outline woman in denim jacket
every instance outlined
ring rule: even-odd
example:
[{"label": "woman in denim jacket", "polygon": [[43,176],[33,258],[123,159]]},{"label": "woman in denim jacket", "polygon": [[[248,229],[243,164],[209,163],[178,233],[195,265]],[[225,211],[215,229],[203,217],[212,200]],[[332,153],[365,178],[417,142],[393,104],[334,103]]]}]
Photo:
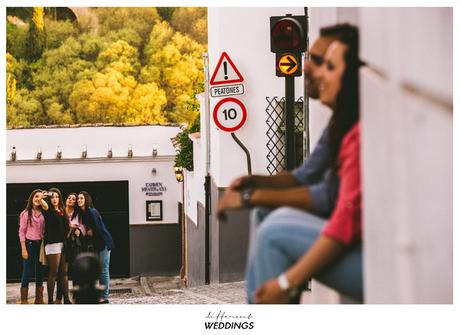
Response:
[{"label": "woman in denim jacket", "polygon": [[105,288],[102,294],[102,298],[101,303],[108,303],[109,291],[110,273],[109,275],[110,255],[111,251],[114,247],[114,243],[111,235],[102,220],[102,218],[98,211],[94,208],[92,199],[88,192],[82,191],[78,193],[77,202],[80,212],[82,222],[86,229],[87,238],[94,248],[94,252],[99,256],[102,268],[102,272],[100,278],[100,282]]}]

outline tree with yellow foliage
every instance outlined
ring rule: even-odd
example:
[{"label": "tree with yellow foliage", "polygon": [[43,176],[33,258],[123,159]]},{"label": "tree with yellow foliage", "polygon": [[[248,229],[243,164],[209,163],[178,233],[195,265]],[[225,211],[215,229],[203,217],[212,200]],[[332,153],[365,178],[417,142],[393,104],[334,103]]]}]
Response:
[{"label": "tree with yellow foliage", "polygon": [[28,36],[27,41],[28,57],[29,61],[34,62],[40,58],[45,48],[46,42],[45,28],[44,13],[44,7],[34,7],[33,9],[32,20],[30,24]]}]

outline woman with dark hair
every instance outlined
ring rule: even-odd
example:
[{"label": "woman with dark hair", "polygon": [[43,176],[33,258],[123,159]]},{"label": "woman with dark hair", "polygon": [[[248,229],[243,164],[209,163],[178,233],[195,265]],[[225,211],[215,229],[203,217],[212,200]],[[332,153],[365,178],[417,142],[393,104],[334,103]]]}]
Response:
[{"label": "woman with dark hair", "polygon": [[[255,245],[251,246],[248,264],[247,279],[248,301],[258,303],[287,303],[298,297],[297,288],[313,277],[357,299],[362,299],[362,263],[360,246],[361,234],[361,194],[359,156],[360,146],[359,107],[359,82],[358,71],[361,64],[358,55],[358,28],[348,25],[341,25],[341,31],[337,36],[337,40],[331,43],[325,55],[325,59],[317,79],[319,83],[319,93],[321,102],[332,109],[333,115],[329,124],[329,147],[331,168],[336,171],[340,179],[338,197],[333,213],[328,221],[303,211],[296,210],[295,218],[290,218],[289,223],[267,220],[257,228]],[[279,208],[280,212],[287,209]],[[293,213],[291,208],[289,215]]]},{"label": "woman with dark hair", "polygon": [[92,245],[101,262],[102,270],[99,283],[105,287],[102,295],[102,299],[101,303],[109,303],[109,289],[110,275],[109,271],[110,259],[110,255],[111,251],[114,247],[113,239],[102,220],[102,218],[98,211],[94,208],[92,199],[88,192],[82,190],[78,195],[77,200],[82,222],[85,227],[87,236],[87,242]]},{"label": "woman with dark hair", "polygon": [[21,304],[28,304],[28,288],[30,279],[35,269],[35,304],[43,304],[43,270],[39,260],[40,249],[44,231],[45,221],[42,211],[48,209],[48,205],[43,199],[47,194],[39,189],[35,189],[29,196],[26,207],[20,214],[19,219],[19,237],[21,248],[21,254],[23,261],[23,270],[21,278]]},{"label": "woman with dark hair", "polygon": [[[69,224],[69,228],[66,237],[66,241],[64,249],[65,256],[61,260],[63,263],[60,269],[62,269],[64,273],[59,272],[59,277],[57,283],[57,290],[55,304],[62,304],[63,288],[62,282],[67,281],[64,286],[68,287],[68,280],[69,264],[72,264],[78,254],[83,251],[83,240],[86,233],[85,227],[81,222],[76,205],[77,193],[72,192],[67,195],[65,203],[65,210]],[[69,297],[64,297],[64,302],[70,301]]]},{"label": "woman with dark hair", "polygon": [[63,253],[66,236],[69,228],[68,221],[63,202],[60,190],[56,188],[51,188],[48,193],[48,210],[44,211],[45,223],[45,233],[44,237],[45,251],[46,258],[49,268],[47,284],[48,304],[54,304],[54,290],[58,273],[60,273],[62,289],[65,303],[70,303],[68,291],[67,269],[65,269],[66,260],[65,259],[65,254]]}]

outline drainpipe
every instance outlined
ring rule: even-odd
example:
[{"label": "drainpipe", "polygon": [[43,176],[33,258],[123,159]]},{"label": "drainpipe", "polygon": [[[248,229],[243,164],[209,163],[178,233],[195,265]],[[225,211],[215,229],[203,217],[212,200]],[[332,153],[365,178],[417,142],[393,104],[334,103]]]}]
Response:
[{"label": "drainpipe", "polygon": [[[303,85],[304,87],[304,116],[304,159],[308,158],[310,154],[310,142],[309,121],[309,98],[308,93],[306,89],[306,85]],[[303,55],[303,65],[308,61],[309,45],[309,24],[308,7],[304,7],[305,17],[307,29],[306,35],[307,37],[307,51]],[[305,82],[305,77],[303,77],[303,78]]]},{"label": "drainpipe", "polygon": [[203,53],[204,73],[204,77],[205,117],[205,132],[206,136],[205,145],[205,180],[204,184],[205,194],[205,284],[210,284],[210,224],[211,212],[210,167],[210,110],[209,87],[209,57],[207,53]]}]

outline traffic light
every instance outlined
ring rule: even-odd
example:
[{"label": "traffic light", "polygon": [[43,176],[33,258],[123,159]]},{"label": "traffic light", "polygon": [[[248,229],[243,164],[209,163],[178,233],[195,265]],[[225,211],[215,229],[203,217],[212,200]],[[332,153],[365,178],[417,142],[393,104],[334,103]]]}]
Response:
[{"label": "traffic light", "polygon": [[296,77],[302,75],[302,68],[301,53],[307,51],[307,21],[305,16],[292,16],[290,13],[285,16],[278,16],[270,17],[271,52],[276,53],[276,76],[281,77]]},{"label": "traffic light", "polygon": [[278,16],[270,17],[271,50],[274,53],[297,52],[299,53],[307,51],[307,24],[305,16],[292,16],[290,13],[285,16]]}]

